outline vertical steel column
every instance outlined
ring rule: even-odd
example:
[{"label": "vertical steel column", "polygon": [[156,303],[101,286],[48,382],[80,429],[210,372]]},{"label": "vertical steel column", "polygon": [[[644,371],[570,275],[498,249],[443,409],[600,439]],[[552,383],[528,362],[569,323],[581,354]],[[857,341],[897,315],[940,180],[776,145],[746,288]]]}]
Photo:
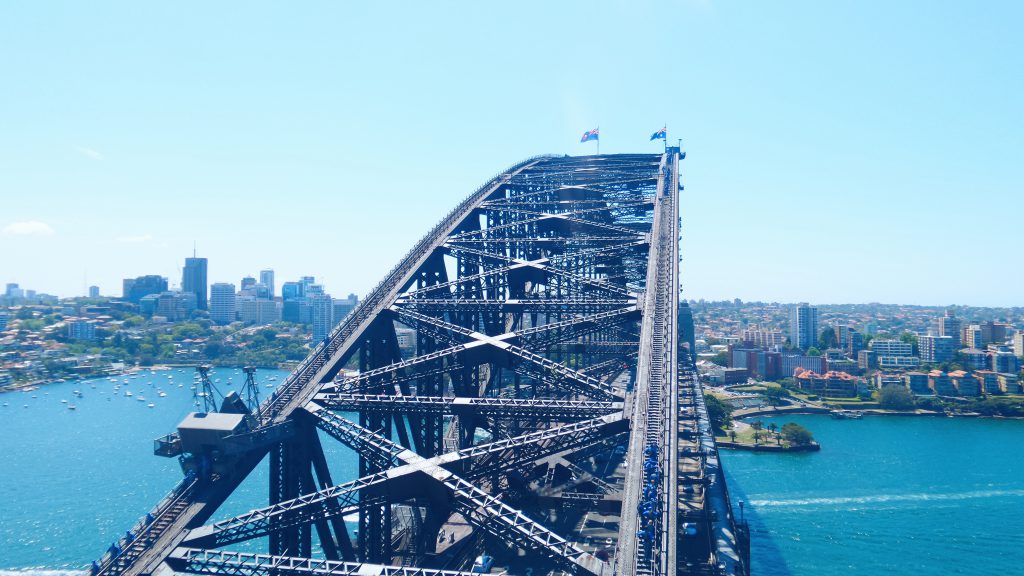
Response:
[{"label": "vertical steel column", "polygon": [[[360,560],[367,562],[388,564],[391,559],[391,503],[389,499],[371,501],[361,492],[359,517],[360,531],[358,540]],[[377,319],[367,330],[360,347],[360,371],[363,372],[389,364],[400,358],[393,322],[386,317]],[[370,430],[376,431],[386,438],[392,438],[391,418],[388,414],[360,412],[360,425]],[[359,460],[359,475],[363,477],[381,471],[379,466],[361,454]],[[385,393],[383,383],[376,392]],[[386,393],[395,393],[392,389]]]}]

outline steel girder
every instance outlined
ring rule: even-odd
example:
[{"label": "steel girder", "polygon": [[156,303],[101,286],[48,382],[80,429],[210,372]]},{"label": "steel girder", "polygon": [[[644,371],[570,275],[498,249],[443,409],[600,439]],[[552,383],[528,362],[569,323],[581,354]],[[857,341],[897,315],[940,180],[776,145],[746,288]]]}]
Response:
[{"label": "steel girder", "polygon": [[[216,558],[182,565],[189,572],[255,574],[261,571],[343,573],[345,562],[315,566],[294,554],[307,555],[312,527],[341,551],[345,527],[321,530],[347,511],[358,510],[360,518],[359,561],[386,569],[393,552],[390,505],[442,487],[450,510],[463,514],[471,524],[514,547],[535,551],[551,565],[572,573],[610,573],[612,569],[504,500],[509,470],[543,469],[542,462],[611,450],[631,428],[638,433],[635,390],[625,406],[623,383],[609,378],[640,364],[646,368],[645,349],[651,342],[651,315],[664,316],[665,305],[647,306],[651,294],[674,288],[675,277],[652,275],[650,267],[663,262],[664,227],[656,224],[664,195],[677,192],[665,186],[664,160],[678,155],[664,154],[541,159],[521,164],[481,188],[438,224],[329,336],[263,406],[258,415],[262,426],[298,421],[314,425],[360,453],[360,480],[338,486],[326,485],[314,450],[288,464],[289,438],[276,448],[277,502],[244,518],[195,530],[194,542],[233,542],[261,535],[306,534],[277,547],[270,560]],[[492,424],[511,437],[476,445],[472,431]],[[400,346],[395,321],[415,330],[414,347]],[[566,502],[594,502],[594,497],[570,491],[554,497]],[[358,411],[358,424],[323,407]],[[618,488],[596,475],[590,482],[603,492]],[[514,431],[520,421],[536,423],[528,435]],[[360,374],[336,376],[355,362]]]},{"label": "steel girder", "polygon": [[334,411],[378,411],[390,413],[443,415],[457,415],[515,419],[540,418],[555,422],[576,421],[623,410],[622,402],[607,402],[582,400],[528,399],[504,398],[477,398],[410,396],[322,393],[314,398],[317,404]]}]

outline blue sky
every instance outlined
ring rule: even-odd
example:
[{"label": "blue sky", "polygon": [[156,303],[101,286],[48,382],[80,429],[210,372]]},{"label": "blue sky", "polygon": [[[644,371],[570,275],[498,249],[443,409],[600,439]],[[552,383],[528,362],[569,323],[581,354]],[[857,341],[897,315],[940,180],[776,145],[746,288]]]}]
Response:
[{"label": "blue sky", "polygon": [[180,281],[180,266],[195,244],[210,261],[210,280],[234,282],[265,267],[275,268],[279,282],[312,273],[336,296],[368,290],[439,217],[496,171],[535,153],[590,153],[593,147],[577,143],[582,132],[600,124],[603,153],[658,151],[647,135],[667,122],[670,141],[684,140],[683,287],[688,298],[831,302],[1021,305],[1020,224],[1024,141],[1021,3],[834,1],[692,2],[393,3],[21,2],[0,5],[0,280],[61,295],[81,294],[86,281],[118,295],[121,277],[155,273]]}]

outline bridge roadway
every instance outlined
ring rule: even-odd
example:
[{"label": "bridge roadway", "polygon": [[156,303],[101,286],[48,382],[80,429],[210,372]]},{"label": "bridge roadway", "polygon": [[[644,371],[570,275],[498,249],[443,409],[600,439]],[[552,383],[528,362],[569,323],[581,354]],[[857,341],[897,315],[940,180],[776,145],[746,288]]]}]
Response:
[{"label": "bridge roadway", "polygon": [[[186,478],[93,566],[92,573],[115,576],[170,573],[223,574],[464,574],[473,555],[486,551],[507,574],[684,574],[746,574],[745,529],[735,523],[700,388],[684,349],[681,358],[676,336],[679,286],[679,150],[670,147],[665,154],[530,158],[497,175],[444,217],[254,413],[252,429],[235,432],[215,447],[190,445],[184,435],[167,436],[157,450],[181,455]],[[261,461],[270,461],[270,505],[209,525],[213,513]],[[321,437],[339,441],[359,453],[359,479],[336,485],[320,447]],[[231,546],[265,538],[270,549],[261,554],[231,550]],[[413,331],[416,347],[399,346],[397,327]],[[359,526],[346,525],[353,514]]]}]

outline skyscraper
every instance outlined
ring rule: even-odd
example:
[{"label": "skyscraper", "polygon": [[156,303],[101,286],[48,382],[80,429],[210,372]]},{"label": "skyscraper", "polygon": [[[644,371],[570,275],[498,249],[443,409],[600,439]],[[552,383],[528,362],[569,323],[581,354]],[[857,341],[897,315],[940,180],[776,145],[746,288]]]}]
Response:
[{"label": "skyscraper", "polygon": [[956,350],[952,336],[943,336],[921,335],[918,338],[920,356],[923,362],[932,363],[939,363],[953,360]]},{"label": "skyscraper", "polygon": [[303,285],[298,282],[285,282],[282,286],[282,299],[285,301],[293,300],[303,296]]},{"label": "skyscraper", "polygon": [[91,286],[88,288],[88,292],[89,298],[98,298],[100,294],[99,293],[99,287],[97,286]]},{"label": "skyscraper", "polygon": [[237,298],[234,284],[228,283],[214,283],[210,288],[210,317],[213,322],[220,324],[229,324],[235,320],[237,311]]},{"label": "skyscraper", "polygon": [[818,309],[806,303],[800,303],[792,307],[790,315],[790,324],[789,328],[791,345],[805,350],[815,345],[817,341],[818,321]]},{"label": "skyscraper", "polygon": [[198,309],[204,310],[208,309],[207,276],[207,258],[190,257],[185,259],[185,268],[183,269],[182,284],[182,291],[196,294],[196,304]]},{"label": "skyscraper", "polygon": [[269,294],[268,298],[273,299],[275,296],[275,281],[274,270],[261,270],[259,274],[260,283],[266,286],[266,288]]},{"label": "skyscraper", "polygon": [[135,278],[127,278],[123,280],[123,299],[138,304],[144,296],[154,294],[159,294],[168,290],[168,283],[167,279],[157,275],[148,275]]},{"label": "skyscraper", "polygon": [[961,348],[961,323],[960,319],[956,317],[955,313],[947,309],[939,322],[939,335],[952,337],[955,349]]},{"label": "skyscraper", "polygon": [[312,344],[315,346],[325,339],[334,327],[334,320],[333,313],[334,311],[333,300],[330,295],[320,293],[307,296],[312,312]]}]

